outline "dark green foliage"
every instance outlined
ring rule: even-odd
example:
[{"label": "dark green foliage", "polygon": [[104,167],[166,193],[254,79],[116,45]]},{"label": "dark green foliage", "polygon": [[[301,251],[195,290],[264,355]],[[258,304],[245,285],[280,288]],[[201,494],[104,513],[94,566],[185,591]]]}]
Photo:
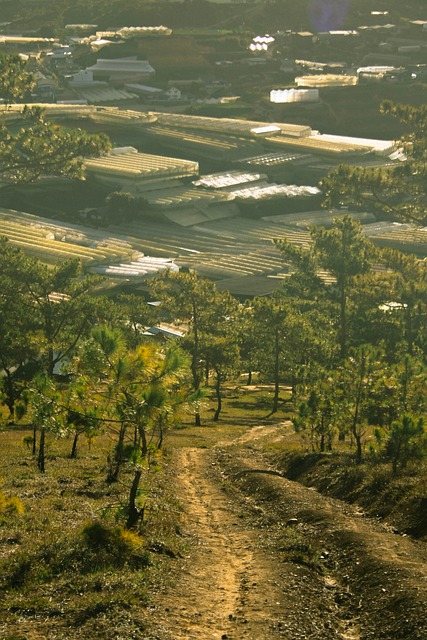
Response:
[{"label": "dark green foliage", "polygon": [[377,213],[396,219],[422,224],[426,223],[427,183],[427,105],[416,107],[392,103],[387,101],[382,104],[382,112],[395,116],[411,127],[412,132],[401,140],[401,150],[407,155],[407,162],[387,169],[358,168],[344,165],[333,171],[321,181],[321,187],[326,197],[325,204],[329,207],[347,205],[367,208]]},{"label": "dark green foliage", "polygon": [[423,418],[419,417],[415,419],[411,416],[406,414],[402,416],[400,420],[392,422],[390,434],[387,444],[387,454],[391,459],[394,473],[396,473],[399,465],[403,467],[411,460],[421,459],[427,450],[427,440]]},{"label": "dark green foliage", "polygon": [[22,60],[19,56],[0,54],[0,97],[8,104],[16,102],[28,94],[35,87],[35,82],[32,75],[27,69],[26,62]]}]

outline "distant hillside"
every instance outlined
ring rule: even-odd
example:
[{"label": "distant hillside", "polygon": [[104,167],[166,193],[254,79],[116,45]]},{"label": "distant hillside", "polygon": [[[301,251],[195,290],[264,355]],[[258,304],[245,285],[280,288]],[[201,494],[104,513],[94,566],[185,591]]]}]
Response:
[{"label": "distant hillside", "polygon": [[[96,23],[101,28],[116,26],[155,25],[164,24],[173,28],[188,27],[222,27],[266,31],[291,29],[306,30],[321,30],[354,27],[363,24],[397,22],[401,19],[425,19],[426,0],[377,0],[342,0],[338,3],[331,0],[290,0],[266,1],[249,0],[244,4],[227,4],[204,0],[165,1],[161,0],[94,0],[89,3],[85,0],[57,0],[54,4],[49,0],[15,0],[0,0],[2,21],[13,21],[15,29],[57,30],[69,23]],[[389,12],[387,16],[371,16],[372,9]],[[329,1],[332,8],[328,13],[324,11]]]}]

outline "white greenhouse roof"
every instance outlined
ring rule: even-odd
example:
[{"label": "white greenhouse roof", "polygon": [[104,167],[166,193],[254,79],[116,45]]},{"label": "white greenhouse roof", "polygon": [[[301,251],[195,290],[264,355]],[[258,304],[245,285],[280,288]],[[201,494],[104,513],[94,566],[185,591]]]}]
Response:
[{"label": "white greenhouse roof", "polygon": [[367,154],[370,150],[364,145],[352,144],[342,140],[336,141],[328,140],[319,135],[315,135],[303,138],[292,138],[281,135],[264,139],[270,146],[281,146],[290,149],[297,149],[317,154],[322,154],[338,156],[340,155]]},{"label": "white greenhouse roof", "polygon": [[87,70],[98,72],[109,72],[114,73],[121,72],[125,73],[129,72],[136,73],[145,73],[152,74],[155,72],[153,68],[147,60],[139,60],[132,58],[119,58],[117,59],[98,59],[95,65],[87,67]]},{"label": "white greenhouse roof", "polygon": [[375,151],[376,155],[386,155],[392,152],[395,148],[395,143],[391,140],[382,140],[343,136],[328,134],[317,134],[312,136],[311,138],[326,142],[341,143],[358,146],[359,147],[365,147],[369,150]]},{"label": "white greenhouse roof", "polygon": [[269,126],[276,126],[286,135],[298,137],[308,136],[311,132],[311,127],[305,125],[301,125],[285,123],[270,123],[227,118],[218,118],[159,112],[150,112],[156,116],[158,122],[162,125],[206,131],[212,131],[220,133],[226,133],[234,135],[251,136],[253,128]]},{"label": "white greenhouse roof", "polygon": [[268,199],[278,197],[289,197],[287,198],[314,196],[321,193],[317,187],[309,186],[290,185],[280,184],[271,184],[259,187],[255,186],[233,191],[233,195],[238,199],[253,200],[257,200]]},{"label": "white greenhouse roof", "polygon": [[235,163],[259,166],[266,166],[266,167],[285,164],[293,162],[306,162],[312,159],[313,157],[309,154],[289,153],[277,152],[272,152],[240,159]]},{"label": "white greenhouse roof", "polygon": [[198,205],[205,205],[216,204],[231,201],[235,198],[227,192],[210,190],[194,187],[189,187],[183,186],[170,189],[164,189],[157,191],[147,191],[143,196],[148,200],[149,204],[155,206],[163,208],[173,208]]},{"label": "white greenhouse roof", "polygon": [[243,172],[237,171],[232,171],[228,172],[224,172],[206,175],[202,176],[199,180],[193,182],[193,185],[217,189],[229,187],[250,182],[254,182],[266,179],[266,175],[258,173]]},{"label": "white greenhouse roof", "polygon": [[276,125],[263,125],[265,126],[260,126],[252,128],[251,131],[254,135],[272,134],[276,133],[280,133],[282,132],[282,128],[280,126]]},{"label": "white greenhouse roof", "polygon": [[114,176],[118,178],[144,179],[149,178],[160,178],[168,176],[193,176],[198,174],[198,163],[192,161],[135,152],[133,148],[125,152],[113,153],[102,157],[89,159],[85,161],[86,169],[92,173],[107,176]]},{"label": "white greenhouse roof", "polygon": [[93,267],[89,270],[95,273],[116,277],[148,277],[167,270],[177,272],[180,268],[170,259],[141,256],[134,261],[106,266]]}]

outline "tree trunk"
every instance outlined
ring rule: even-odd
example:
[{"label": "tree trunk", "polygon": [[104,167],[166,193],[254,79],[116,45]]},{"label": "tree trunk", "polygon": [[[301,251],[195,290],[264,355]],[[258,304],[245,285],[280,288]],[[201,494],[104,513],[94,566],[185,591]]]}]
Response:
[{"label": "tree trunk", "polygon": [[34,456],[36,455],[37,445],[37,426],[34,422],[33,424],[33,440],[32,455]]},{"label": "tree trunk", "polygon": [[77,456],[77,446],[79,435],[79,433],[76,429],[74,436],[72,447],[70,455],[70,458],[75,459]]},{"label": "tree trunk", "polygon": [[5,403],[8,408],[10,415],[12,419],[14,418],[15,400],[15,391],[13,377],[8,369],[4,369],[6,382],[5,387]]},{"label": "tree trunk", "polygon": [[160,425],[159,428],[159,439],[157,445],[157,449],[161,450],[163,442],[163,434],[164,434],[162,425]]},{"label": "tree trunk", "polygon": [[361,443],[362,438],[359,434],[355,433],[354,434],[354,435],[356,443],[356,463],[359,464],[362,462],[362,441]]},{"label": "tree trunk", "polygon": [[274,392],[273,407],[272,411],[273,413],[277,412],[278,408],[279,400],[279,368],[280,370],[279,359],[280,352],[279,345],[279,331],[277,327],[275,330],[275,352],[274,375]]},{"label": "tree trunk", "polygon": [[42,428],[41,430],[39,446],[38,461],[37,460],[38,467],[41,473],[45,473],[45,428]]},{"label": "tree trunk", "polygon": [[412,310],[410,304],[407,305],[405,312],[405,321],[406,337],[408,353],[413,356],[413,329]]},{"label": "tree trunk", "polygon": [[345,286],[343,285],[340,292],[340,322],[339,333],[340,355],[341,359],[345,359],[347,352],[347,321],[346,314],[347,298]]},{"label": "tree trunk", "polygon": [[137,524],[139,520],[143,517],[144,512],[144,508],[138,509],[136,505],[136,500],[140,479],[141,479],[142,471],[141,469],[136,469],[130,492],[129,498],[128,511],[128,515],[126,524],[126,528],[129,529],[134,528]]},{"label": "tree trunk", "polygon": [[221,386],[221,377],[220,373],[216,370],[216,379],[215,388],[217,403],[217,408],[215,412],[213,420],[218,422],[222,407]]},{"label": "tree trunk", "polygon": [[[192,357],[191,368],[193,380],[193,387],[195,392],[199,391],[200,383],[200,377],[198,368],[199,352],[198,318],[198,313],[196,303],[193,298],[192,304],[193,318],[193,329],[194,345]],[[201,421],[200,412],[196,410],[195,417],[195,426],[201,426]]]},{"label": "tree trunk", "polygon": [[249,369],[248,374],[247,382],[247,386],[250,386],[252,383],[252,379],[253,373],[251,369]]},{"label": "tree trunk", "polygon": [[124,442],[127,424],[123,422],[120,427],[119,436],[115,451],[114,460],[115,465],[113,470],[113,465],[111,464],[108,474],[107,478],[107,482],[111,483],[118,481],[119,475],[120,470],[123,459],[123,454]]},{"label": "tree trunk", "polygon": [[292,380],[291,393],[292,401],[295,403],[297,399],[297,385],[298,379],[297,381],[297,377],[294,372],[292,375]]},{"label": "tree trunk", "polygon": [[148,447],[147,442],[146,433],[144,425],[139,425],[138,429],[141,441],[141,455],[142,457],[146,457],[148,452]]}]

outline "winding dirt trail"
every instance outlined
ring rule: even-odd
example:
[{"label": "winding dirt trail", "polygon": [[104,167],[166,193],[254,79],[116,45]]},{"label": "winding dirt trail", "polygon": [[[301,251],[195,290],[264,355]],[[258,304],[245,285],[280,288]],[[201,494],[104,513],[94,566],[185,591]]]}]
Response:
[{"label": "winding dirt trail", "polygon": [[182,491],[181,498],[185,507],[186,531],[193,539],[194,546],[191,555],[183,562],[179,582],[172,599],[167,595],[164,599],[164,606],[167,613],[167,625],[172,631],[170,637],[179,640],[206,640],[210,638],[252,638],[269,640],[279,636],[271,632],[283,594],[281,588],[272,580],[268,569],[271,562],[268,554],[258,549],[258,541],[251,531],[244,529],[230,499],[208,472],[213,462],[211,452],[204,449],[183,449],[177,453],[180,472],[178,480]]},{"label": "winding dirt trail", "polygon": [[[187,557],[177,561],[175,588],[169,588],[156,599],[153,614],[157,640],[244,640],[270,640],[283,638],[293,640],[427,640],[427,556],[425,546],[393,534],[379,523],[365,519],[358,510],[293,482],[257,471],[265,463],[254,448],[245,449],[241,438],[236,446],[221,446],[215,450],[186,448],[176,451],[177,473],[175,483],[184,511],[183,531],[189,541]],[[262,432],[253,429],[253,439]],[[315,560],[306,559],[311,554]]]}]

